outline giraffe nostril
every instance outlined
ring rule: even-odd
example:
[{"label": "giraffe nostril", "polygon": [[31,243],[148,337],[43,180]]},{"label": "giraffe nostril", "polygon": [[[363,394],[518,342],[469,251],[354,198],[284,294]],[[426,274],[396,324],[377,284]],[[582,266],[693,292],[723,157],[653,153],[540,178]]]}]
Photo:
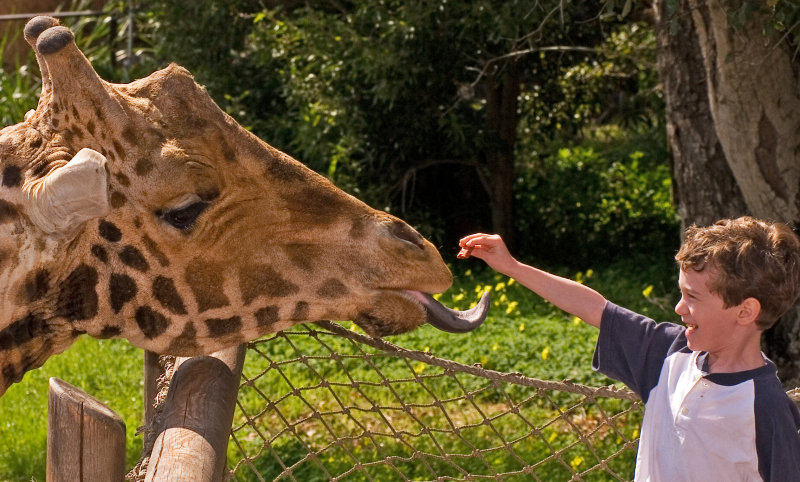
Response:
[{"label": "giraffe nostril", "polygon": [[404,222],[398,220],[393,222],[389,229],[392,235],[399,239],[412,244],[421,249],[424,249],[424,238],[419,233]]}]

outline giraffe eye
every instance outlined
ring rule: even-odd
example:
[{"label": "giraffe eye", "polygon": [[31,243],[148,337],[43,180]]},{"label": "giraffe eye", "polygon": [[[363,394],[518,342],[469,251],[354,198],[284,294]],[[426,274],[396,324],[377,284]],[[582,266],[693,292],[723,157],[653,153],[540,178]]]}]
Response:
[{"label": "giraffe eye", "polygon": [[197,219],[200,215],[208,207],[209,203],[202,201],[196,201],[184,207],[162,211],[158,213],[159,217],[172,226],[179,230],[187,232],[191,230]]}]

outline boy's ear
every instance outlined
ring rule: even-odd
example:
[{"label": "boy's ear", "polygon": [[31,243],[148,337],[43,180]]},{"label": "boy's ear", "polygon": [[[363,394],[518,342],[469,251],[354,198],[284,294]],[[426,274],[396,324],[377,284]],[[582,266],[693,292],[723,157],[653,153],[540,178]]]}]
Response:
[{"label": "boy's ear", "polygon": [[761,304],[756,298],[750,297],[741,302],[737,307],[737,322],[741,325],[755,323],[761,311]]}]

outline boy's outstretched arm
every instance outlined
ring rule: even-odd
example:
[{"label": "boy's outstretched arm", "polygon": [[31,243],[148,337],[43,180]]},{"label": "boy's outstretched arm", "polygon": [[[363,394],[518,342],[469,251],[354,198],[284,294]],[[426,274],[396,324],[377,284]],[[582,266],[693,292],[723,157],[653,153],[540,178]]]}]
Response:
[{"label": "boy's outstretched arm", "polygon": [[473,256],[483,260],[493,269],[514,279],[546,300],[563,310],[578,317],[587,323],[596,327],[600,327],[602,314],[606,304],[606,300],[599,292],[574,281],[560,277],[519,262],[510,254],[501,236],[478,233],[466,237],[460,240],[459,244],[462,249],[457,258],[462,259]]}]

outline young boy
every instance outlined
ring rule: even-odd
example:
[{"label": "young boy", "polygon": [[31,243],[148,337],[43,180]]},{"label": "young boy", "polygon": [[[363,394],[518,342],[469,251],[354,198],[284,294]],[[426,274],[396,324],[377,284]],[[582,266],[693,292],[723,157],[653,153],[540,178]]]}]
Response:
[{"label": "young boy", "polygon": [[499,235],[474,234],[461,239],[459,258],[478,257],[495,270],[513,278],[553,304],[600,329],[592,365],[594,369],[625,383],[646,402],[637,457],[635,481],[800,481],[800,412],[782,389],[773,363],[760,352],[760,335],[794,304],[800,294],[800,241],[787,226],[745,217],[720,221],[706,228],[688,228],[685,241],[678,253],[680,300],[674,309],[685,326],[654,321],[613,304],[591,288],[520,263],[511,256]]}]

